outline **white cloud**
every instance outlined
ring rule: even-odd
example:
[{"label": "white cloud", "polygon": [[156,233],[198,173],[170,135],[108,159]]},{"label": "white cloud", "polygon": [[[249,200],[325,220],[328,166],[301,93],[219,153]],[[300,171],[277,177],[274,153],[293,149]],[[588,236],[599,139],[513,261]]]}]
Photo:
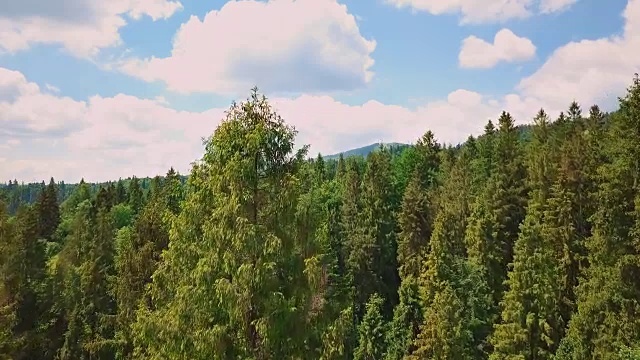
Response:
[{"label": "white cloud", "polygon": [[[0,68],[0,83],[10,101],[0,102],[3,109],[0,114],[15,114],[10,123],[13,129],[20,129],[25,136],[18,138],[15,132],[6,132],[5,122],[1,127],[0,140],[5,139],[19,146],[0,168],[0,178],[14,178],[27,181],[40,181],[52,177],[74,183],[83,177],[89,181],[105,181],[133,175],[150,176],[164,173],[171,165],[186,174],[190,168],[190,162],[199,158],[203,150],[200,139],[213,133],[228,108],[216,108],[201,112],[176,111],[165,104],[162,98],[146,99],[120,94],[113,97],[95,96],[84,102],[51,95],[42,95],[36,85],[27,81],[21,73]],[[531,99],[524,100],[513,94],[503,98],[493,99],[468,90],[456,90],[445,99],[427,103],[415,109],[369,101],[361,105],[347,105],[327,96],[304,95],[293,98],[274,98],[269,100],[284,119],[299,130],[297,145],[311,144],[311,155],[320,152],[328,154],[379,141],[413,142],[428,129],[433,130],[440,141],[453,142],[463,141],[469,134],[479,134],[489,117],[495,119],[503,109],[510,109],[519,122],[528,122],[539,107],[539,102]],[[11,140],[21,139],[20,144]]]},{"label": "white cloud", "polygon": [[266,2],[250,0],[228,2],[218,11],[211,11],[201,20],[194,15],[183,24],[175,36],[171,56],[165,58],[129,59],[115,65],[124,72],[148,81],[161,81],[166,83],[169,89],[181,93],[204,92],[231,94],[244,93],[256,85],[267,92],[323,92],[337,90],[351,90],[369,83],[374,75],[371,69],[374,62],[371,55],[376,46],[375,41],[365,39],[360,33],[355,17],[349,13],[347,7],[334,0],[273,0]]},{"label": "white cloud", "polygon": [[385,0],[398,8],[409,8],[415,11],[421,11],[428,12],[434,15],[451,14],[456,14],[460,13],[462,16],[461,22],[464,24],[473,24],[503,22],[509,20],[527,18],[537,11],[541,13],[549,13],[567,10],[572,5],[578,1],[575,0],[463,0]]},{"label": "white cloud", "polygon": [[496,33],[493,44],[486,41],[475,36],[469,36],[463,42],[459,57],[459,63],[462,68],[489,68],[493,67],[500,62],[507,62],[509,63],[528,60],[534,57],[536,52],[536,47],[528,38],[516,36],[511,30],[505,28]]},{"label": "white cloud", "polygon": [[61,90],[57,87],[47,83],[45,84],[45,88],[52,92],[57,93],[61,92],[59,91]]},{"label": "white cloud", "polygon": [[582,104],[590,105],[595,103],[614,105],[617,96],[623,95],[632,78],[633,74],[640,71],[640,59],[637,55],[640,44],[640,0],[630,0],[624,12],[625,24],[623,35],[593,40],[585,40],[569,43],[555,50],[540,69],[520,82],[516,88],[524,95],[538,98],[551,106],[564,106],[574,99]]},{"label": "white cloud", "polygon": [[565,11],[575,4],[579,0],[541,0],[540,5],[540,12],[544,14],[559,12]]},{"label": "white cloud", "polygon": [[59,97],[41,92],[38,85],[27,81],[22,73],[0,67],[0,137],[8,138],[45,136],[49,134],[60,134],[67,133],[78,127],[82,126],[86,109],[84,103],[77,102],[67,97]]},{"label": "white cloud", "polygon": [[100,49],[120,45],[119,29],[126,25],[125,14],[134,20],[146,15],[155,20],[169,17],[182,7],[181,2],[166,0],[49,0],[45,1],[33,0],[23,0],[19,1],[0,1],[0,52],[15,52],[25,50],[36,44],[52,44],[61,45],[77,57],[90,57],[96,55]]}]

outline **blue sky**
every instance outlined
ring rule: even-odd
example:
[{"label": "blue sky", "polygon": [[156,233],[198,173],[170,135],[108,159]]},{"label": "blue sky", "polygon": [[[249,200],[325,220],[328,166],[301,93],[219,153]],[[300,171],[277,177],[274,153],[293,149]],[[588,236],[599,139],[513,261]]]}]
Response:
[{"label": "blue sky", "polygon": [[243,99],[254,84],[264,91],[284,118],[299,130],[299,143],[311,143],[312,152],[331,153],[379,141],[411,142],[430,128],[442,142],[456,142],[481,131],[486,121],[506,109],[521,123],[527,123],[541,106],[554,117],[574,99],[582,104],[585,112],[594,102],[611,111],[640,66],[636,53],[640,45],[640,0],[488,0],[484,1],[398,0],[351,1],[343,0],[202,1],[194,0],[50,0],[51,7],[43,8],[28,1],[0,4],[0,180],[38,181],[50,177],[74,183],[82,177],[92,181],[161,174],[172,165],[184,173],[203,150],[199,138],[210,135],[233,99]]}]

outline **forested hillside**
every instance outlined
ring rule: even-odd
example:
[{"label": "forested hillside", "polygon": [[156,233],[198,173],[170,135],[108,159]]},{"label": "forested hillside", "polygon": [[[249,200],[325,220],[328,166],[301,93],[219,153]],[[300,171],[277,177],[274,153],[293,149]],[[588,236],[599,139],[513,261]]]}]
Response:
[{"label": "forested hillside", "polygon": [[337,159],[341,156],[345,157],[356,156],[368,156],[371,152],[379,150],[381,148],[385,148],[393,153],[400,152],[410,145],[406,144],[396,143],[375,143],[362,147],[348,150],[341,153],[324,156],[325,160],[330,160]]},{"label": "forested hillside", "polygon": [[512,359],[531,360],[640,359],[640,79],[636,76],[616,112],[606,116],[596,105],[584,110],[575,102],[555,120],[541,109],[523,134],[508,111],[486,125],[484,134],[456,147],[439,145],[428,128],[414,146],[393,152],[383,148],[362,156],[307,160],[306,148],[294,152],[296,134],[255,91],[245,102],[231,106],[226,118],[207,141],[204,158],[194,165],[186,182],[172,169],[143,188],[138,179],[101,185],[93,191],[84,181],[71,191],[54,182],[40,185],[33,205],[24,197],[7,196],[0,208],[0,359],[389,359]]}]

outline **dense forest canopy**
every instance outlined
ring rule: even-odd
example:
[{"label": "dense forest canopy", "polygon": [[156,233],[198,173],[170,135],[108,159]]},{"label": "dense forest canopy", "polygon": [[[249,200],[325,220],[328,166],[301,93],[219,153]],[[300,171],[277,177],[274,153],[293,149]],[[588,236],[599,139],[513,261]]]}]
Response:
[{"label": "dense forest canopy", "polygon": [[555,120],[541,109],[523,131],[508,112],[487,123],[483,134],[454,147],[438,143],[428,129],[413,146],[383,147],[364,156],[340,156],[335,159],[308,158],[306,146],[294,152],[296,133],[255,90],[245,102],[232,105],[225,119],[205,144],[205,154],[186,178],[170,168],[165,176],[148,179],[133,178],[104,184],[19,184],[13,180],[0,189],[0,359],[493,359],[535,360],[640,359],[640,80],[636,74],[616,113],[605,114],[595,105],[585,111],[575,102]]}]

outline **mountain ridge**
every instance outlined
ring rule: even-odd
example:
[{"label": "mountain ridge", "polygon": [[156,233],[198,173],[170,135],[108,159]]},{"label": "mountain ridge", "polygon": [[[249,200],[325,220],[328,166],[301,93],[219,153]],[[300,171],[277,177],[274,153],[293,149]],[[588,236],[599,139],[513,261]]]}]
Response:
[{"label": "mountain ridge", "polygon": [[361,156],[366,157],[370,153],[376,150],[381,146],[389,148],[394,147],[398,147],[403,148],[413,146],[410,144],[395,142],[391,142],[387,143],[381,142],[377,142],[364,146],[350,149],[340,152],[328,155],[323,155],[324,158],[328,160],[333,159],[338,159],[341,154],[343,157],[356,156]]}]

